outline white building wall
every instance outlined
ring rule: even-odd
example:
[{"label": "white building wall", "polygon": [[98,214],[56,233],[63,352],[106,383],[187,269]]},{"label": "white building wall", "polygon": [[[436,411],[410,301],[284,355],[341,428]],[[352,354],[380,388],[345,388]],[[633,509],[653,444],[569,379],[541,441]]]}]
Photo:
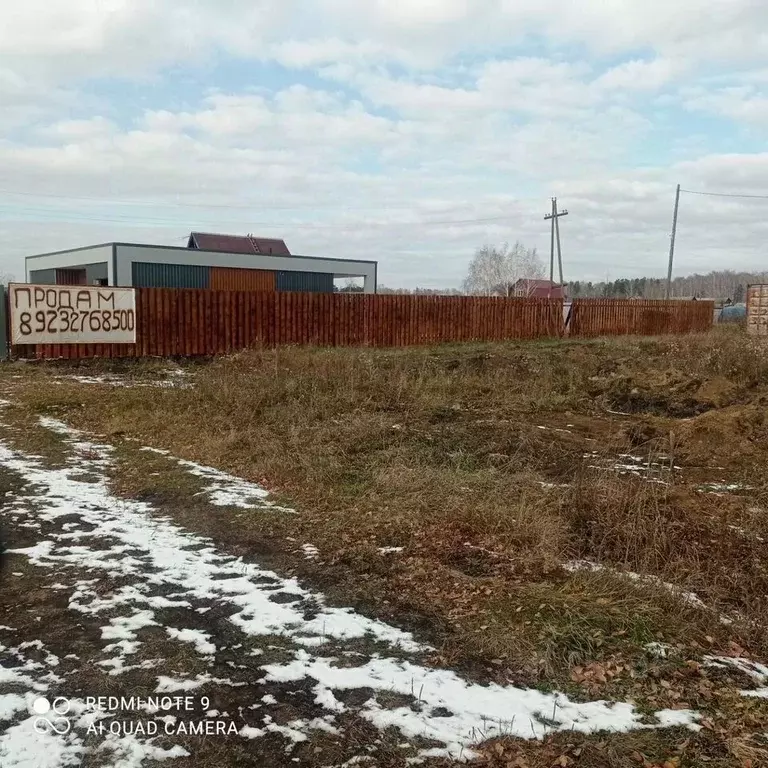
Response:
[{"label": "white building wall", "polygon": [[111,244],[75,249],[54,253],[26,257],[25,262],[25,280],[29,282],[29,276],[31,271],[51,269],[84,267],[89,264],[103,263],[107,264],[108,277],[110,286],[114,284],[113,263],[113,248]]}]

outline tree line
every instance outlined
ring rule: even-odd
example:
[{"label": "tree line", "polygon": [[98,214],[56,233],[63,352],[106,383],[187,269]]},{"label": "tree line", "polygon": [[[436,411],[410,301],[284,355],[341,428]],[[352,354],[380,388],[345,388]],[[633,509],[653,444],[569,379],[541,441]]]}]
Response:
[{"label": "tree line", "polygon": [[[747,285],[768,281],[768,272],[739,272],[731,270],[716,270],[708,273],[677,277],[672,280],[670,294],[672,298],[730,299],[735,303],[744,303],[746,296]],[[591,282],[578,280],[567,283],[567,296],[574,298],[631,298],[664,299],[666,294],[666,279],[643,277],[641,278],[624,278],[611,281]]]},{"label": "tree line", "polygon": [[[519,279],[541,279],[545,277],[545,266],[535,249],[527,249],[520,241],[511,246],[507,243],[500,246],[485,245],[477,249],[469,263],[467,274],[460,288],[433,289],[429,288],[395,289],[380,285],[377,293],[409,295],[468,295],[507,296]],[[768,282],[768,272],[742,272],[731,270],[716,270],[708,273],[676,277],[671,284],[670,296],[674,298],[729,299],[734,303],[744,303],[747,285]],[[666,294],[666,278],[640,277],[595,282],[578,280],[566,282],[566,295],[570,298],[630,298],[663,299]],[[362,292],[362,287],[350,282],[339,292]]]}]

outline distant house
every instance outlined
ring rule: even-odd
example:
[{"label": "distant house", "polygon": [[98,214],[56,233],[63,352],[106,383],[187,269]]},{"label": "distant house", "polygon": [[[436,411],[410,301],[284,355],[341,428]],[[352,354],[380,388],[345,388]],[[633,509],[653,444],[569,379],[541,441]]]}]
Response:
[{"label": "distant house", "polygon": [[562,299],[566,299],[566,287],[548,280],[536,279],[520,279],[510,287],[509,295],[516,297],[541,298]]}]

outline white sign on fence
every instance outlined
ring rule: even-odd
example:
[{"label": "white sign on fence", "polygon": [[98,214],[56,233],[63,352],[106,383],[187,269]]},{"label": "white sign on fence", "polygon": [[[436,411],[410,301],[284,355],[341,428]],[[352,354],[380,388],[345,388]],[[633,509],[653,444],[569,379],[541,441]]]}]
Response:
[{"label": "white sign on fence", "polygon": [[136,325],[135,290],[131,288],[19,284],[9,284],[9,296],[11,344],[75,344],[98,343],[136,343]]}]

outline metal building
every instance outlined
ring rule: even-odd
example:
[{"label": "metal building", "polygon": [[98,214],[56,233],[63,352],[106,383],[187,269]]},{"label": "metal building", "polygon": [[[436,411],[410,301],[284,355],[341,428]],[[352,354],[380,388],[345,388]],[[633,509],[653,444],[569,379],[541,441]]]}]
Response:
[{"label": "metal building", "polygon": [[335,278],[364,278],[364,293],[376,293],[377,262],[369,261],[292,255],[283,240],[245,236],[220,235],[192,232],[187,247],[171,247],[116,242],[25,257],[26,280],[32,284],[103,285],[151,287],[206,288],[222,290],[250,290],[320,292],[333,292]]}]

